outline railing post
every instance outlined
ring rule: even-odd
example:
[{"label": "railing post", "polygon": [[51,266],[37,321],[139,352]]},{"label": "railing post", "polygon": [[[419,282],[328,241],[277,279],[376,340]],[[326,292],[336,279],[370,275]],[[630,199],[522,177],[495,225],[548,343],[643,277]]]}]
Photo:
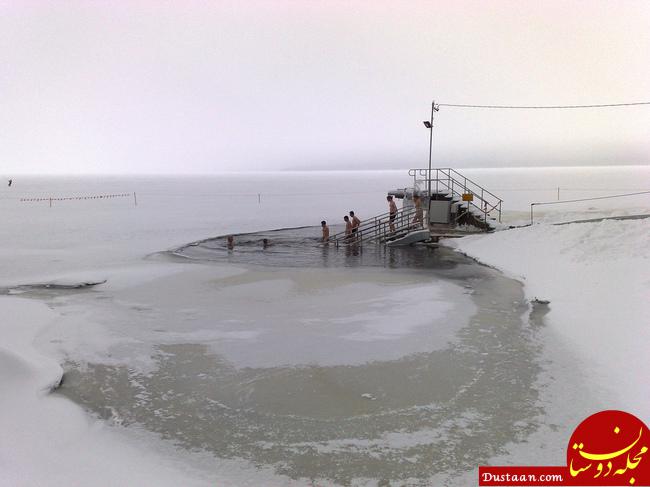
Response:
[{"label": "railing post", "polygon": [[530,216],[531,226],[533,223],[533,209],[534,203],[531,203],[530,206]]},{"label": "railing post", "polygon": [[481,188],[481,200],[483,208],[484,217],[484,221],[486,224],[487,226],[487,203],[484,198],[484,191],[482,187]]}]

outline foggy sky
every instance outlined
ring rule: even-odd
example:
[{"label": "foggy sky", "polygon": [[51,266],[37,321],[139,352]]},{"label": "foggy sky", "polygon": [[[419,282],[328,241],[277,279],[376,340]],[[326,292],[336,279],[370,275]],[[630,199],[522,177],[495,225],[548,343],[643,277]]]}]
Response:
[{"label": "foggy sky", "polygon": [[[428,133],[421,121],[429,118],[430,102],[455,103],[548,105],[648,101],[650,96],[650,2],[644,1],[452,1],[425,2],[337,1],[32,2],[0,0],[0,174],[29,173],[203,173],[246,170],[427,167]],[[491,111],[442,108],[435,118],[433,167],[490,167],[535,165],[650,164],[650,106],[577,111]]]}]

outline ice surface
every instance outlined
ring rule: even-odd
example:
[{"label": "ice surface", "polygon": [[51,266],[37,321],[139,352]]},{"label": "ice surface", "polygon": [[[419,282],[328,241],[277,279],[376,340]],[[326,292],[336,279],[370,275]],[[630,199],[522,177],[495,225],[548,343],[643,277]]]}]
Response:
[{"label": "ice surface", "polygon": [[[236,460],[220,460],[217,468],[211,455],[204,457],[157,440],[157,435],[92,419],[69,400],[46,394],[60,379],[65,357],[115,367],[122,366],[127,356],[133,367],[147,373],[155,369],[147,336],[158,332],[169,347],[184,341],[207,342],[213,353],[229,353],[233,363],[250,360],[241,344],[270,338],[266,331],[240,325],[260,322],[253,306],[248,316],[224,315],[222,330],[200,325],[208,292],[189,300],[174,295],[172,283],[182,286],[189,280],[187,268],[197,264],[177,264],[151,257],[152,253],[216,235],[319,223],[322,218],[337,224],[351,208],[362,218],[385,212],[385,191],[410,184],[404,172],[225,175],[212,178],[14,178],[14,186],[0,190],[3,225],[0,231],[0,288],[47,282],[70,284],[108,279],[99,288],[61,297],[51,290],[30,291],[30,296],[47,300],[51,309],[32,299],[0,296],[3,318],[0,324],[0,485],[215,485],[291,484],[289,477]],[[595,411],[576,407],[568,414],[562,413],[568,403],[580,405],[585,397],[603,397],[602,409],[616,407],[635,413],[648,422],[647,352],[649,312],[648,279],[649,219],[561,226],[539,225],[456,241],[462,250],[523,280],[527,296],[549,299],[548,327],[540,339],[550,363],[538,380],[564,387],[561,395],[550,386],[538,398],[550,417],[510,430],[510,440],[528,438],[530,459],[535,460],[539,445],[545,445],[561,458],[564,444],[557,446],[571,423]],[[376,356],[362,350],[357,355],[365,360],[389,355],[393,344],[399,356],[414,350],[424,326],[422,316],[456,315],[461,326],[472,311],[466,296],[451,287],[419,278],[410,280],[398,273],[391,289],[367,282],[361,288],[343,283],[303,301],[288,277],[277,275],[262,285],[244,283],[249,270],[223,264],[204,267],[203,283],[242,283],[223,290],[222,301],[245,302],[241,295],[257,295],[278,314],[282,300],[288,300],[287,309],[298,309],[292,325],[316,331],[324,319],[356,329],[333,334],[337,343],[374,344]],[[466,171],[468,176],[504,198],[506,222],[526,222],[530,202],[556,200],[559,185],[562,200],[648,189],[649,167],[626,168],[506,169]],[[650,213],[647,196],[538,208],[535,213],[546,223],[609,215]],[[463,414],[466,422],[423,425],[401,435],[387,430],[369,442],[379,448],[417,447],[441,431],[475,429],[486,424],[485,416],[468,407]],[[127,191],[138,192],[138,206],[128,199],[56,202],[51,209],[45,204],[19,202],[22,196],[58,196]],[[382,407],[378,391],[360,388],[353,395],[365,407]],[[278,327],[273,344],[256,365],[276,360],[283,335]],[[156,321],[173,315],[179,329],[156,331]],[[348,441],[344,437],[312,444],[321,449],[338,449]],[[449,340],[425,344],[429,354],[453,341],[455,327],[449,329]],[[155,295],[159,301],[168,295],[169,309],[147,309]],[[350,363],[355,350],[342,348],[338,361]],[[355,292],[360,297],[337,309],[336,305]],[[567,380],[575,381],[575,397],[567,393]],[[358,437],[350,439],[353,448],[364,448]],[[430,295],[432,300],[422,307],[413,305]],[[393,327],[398,313],[406,319]],[[149,317],[131,323],[129,316]],[[364,399],[361,394],[371,394],[376,400]]]}]

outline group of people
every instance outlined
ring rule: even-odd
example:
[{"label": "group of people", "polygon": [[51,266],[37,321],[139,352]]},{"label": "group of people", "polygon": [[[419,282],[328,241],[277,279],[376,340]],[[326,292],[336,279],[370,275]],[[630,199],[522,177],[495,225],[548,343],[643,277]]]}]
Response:
[{"label": "group of people", "polygon": [[[349,211],[349,215],[344,216],[343,219],[346,225],[345,230],[346,240],[354,240],[361,224],[361,220],[356,216],[354,211]],[[398,209],[396,204],[392,195],[386,197],[389,209],[389,220],[388,220],[390,232],[396,232],[395,222],[398,214]],[[422,225],[423,221],[423,211],[420,197],[417,195],[413,195],[413,202],[415,209],[415,214],[412,223]],[[330,237],[330,231],[326,221],[324,219],[321,223],[322,236],[321,241],[325,243],[329,241]],[[233,250],[235,245],[233,235],[228,235],[226,241],[226,245],[229,250]],[[265,237],[262,241],[262,247],[265,249],[271,245],[270,241]]]},{"label": "group of people", "polygon": [[[346,238],[352,238],[356,234],[361,223],[361,220],[355,215],[354,211],[350,211],[348,215],[344,216],[344,220],[346,225],[345,232]],[[330,237],[330,232],[326,220],[321,221],[322,238],[322,242],[328,242]]]},{"label": "group of people", "polygon": [[[345,231],[346,239],[354,239],[361,223],[361,220],[355,215],[354,211],[350,211],[348,215],[343,218],[346,225]],[[392,195],[388,195],[386,198],[389,208],[389,224],[390,232],[395,232],[395,222],[398,212],[397,206]],[[420,197],[416,194],[413,198],[415,209],[416,209],[413,221],[414,224],[422,224],[423,220],[423,212]],[[330,232],[326,220],[321,221],[322,238],[322,242],[328,242],[330,237]]]}]

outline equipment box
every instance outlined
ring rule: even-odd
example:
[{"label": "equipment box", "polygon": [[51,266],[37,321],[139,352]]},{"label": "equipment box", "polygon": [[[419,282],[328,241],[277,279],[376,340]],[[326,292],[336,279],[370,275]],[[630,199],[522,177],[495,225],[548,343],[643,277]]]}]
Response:
[{"label": "equipment box", "polygon": [[450,213],[451,203],[450,201],[440,200],[438,201],[434,200],[430,201],[429,210],[429,223],[435,223],[448,224],[450,221]]}]

